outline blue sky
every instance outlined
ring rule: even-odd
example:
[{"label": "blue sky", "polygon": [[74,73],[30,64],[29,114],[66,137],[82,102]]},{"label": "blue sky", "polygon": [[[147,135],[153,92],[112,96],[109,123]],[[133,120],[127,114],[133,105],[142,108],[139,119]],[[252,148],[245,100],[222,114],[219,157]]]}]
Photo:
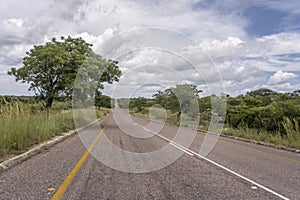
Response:
[{"label": "blue sky", "polygon": [[247,33],[251,36],[256,37],[260,37],[265,35],[269,35],[279,33],[285,30],[283,23],[286,17],[288,17],[288,13],[272,9],[266,7],[262,7],[254,6],[255,7],[250,7],[245,11],[245,15],[249,20],[249,24],[245,29]]},{"label": "blue sky", "polygon": [[[13,77],[9,77],[6,73],[11,67],[21,67],[25,52],[37,44],[43,44],[51,38],[63,35],[70,35],[76,37],[82,37],[87,41],[94,44],[94,50],[106,40],[122,32],[139,27],[159,27],[163,29],[169,29],[180,32],[195,41],[195,44],[182,49],[189,49],[186,53],[187,57],[203,62],[200,49],[205,50],[212,58],[222,77],[223,84],[227,93],[235,95],[251,90],[266,87],[281,92],[289,92],[300,88],[300,2],[296,0],[292,1],[255,1],[241,1],[236,0],[222,1],[173,0],[149,1],[93,0],[89,1],[71,0],[62,1],[54,0],[37,1],[33,0],[2,0],[0,7],[0,95],[24,95],[33,94],[27,91],[28,85],[14,82]],[[170,75],[167,70],[159,68],[152,69],[150,65],[142,72],[138,72],[135,77],[127,76],[127,80],[122,82],[126,88],[134,87],[138,89],[135,95],[151,96],[156,90],[174,85],[171,79],[163,82],[157,77],[162,76],[166,80]],[[146,62],[153,65],[162,60],[163,56],[168,56],[158,52],[143,50],[121,61],[120,66],[123,71],[133,68]],[[186,71],[180,60],[169,66],[183,74],[185,78],[177,83],[191,83],[198,84],[199,89],[205,90],[208,86],[194,73]],[[148,78],[154,83],[161,86],[145,88],[141,87]],[[128,44],[123,48],[129,48],[129,44],[135,44],[136,37],[127,37],[123,44]],[[209,72],[205,75],[208,82],[213,82],[214,75]],[[104,93],[111,94],[116,85],[106,87]],[[126,89],[119,96],[128,96]],[[111,49],[117,51],[119,47],[111,45]],[[161,41],[157,35],[156,42]],[[179,42],[174,39],[174,43]],[[189,78],[188,74],[192,74]]]}]

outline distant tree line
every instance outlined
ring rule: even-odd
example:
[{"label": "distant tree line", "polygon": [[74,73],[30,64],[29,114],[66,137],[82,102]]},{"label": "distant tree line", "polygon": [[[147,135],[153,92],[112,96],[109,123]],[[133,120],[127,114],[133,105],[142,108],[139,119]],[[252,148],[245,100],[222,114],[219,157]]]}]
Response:
[{"label": "distant tree line", "polygon": [[[281,93],[265,88],[260,89],[248,92],[235,97],[226,96],[227,107],[225,120],[226,126],[236,129],[247,128],[252,129],[256,129],[258,132],[264,130],[274,134],[279,133],[283,135],[287,134],[286,128],[284,126],[284,120],[287,118],[294,122],[294,127],[300,127],[300,89],[290,93]],[[174,95],[174,91],[177,89],[182,92],[187,91],[189,87],[190,89],[197,98],[200,91],[197,90],[195,85],[179,85],[174,88],[170,88],[163,91],[159,91],[153,95],[153,98],[148,98],[142,97],[126,99],[125,98],[118,100],[119,106],[125,109],[125,105],[129,105],[129,109],[137,112],[141,112],[148,107],[159,104],[179,117],[182,113],[187,111],[190,102],[188,102],[191,97],[186,94],[183,94],[187,97],[184,102],[179,103],[178,98]],[[198,102],[200,118],[200,125],[207,126],[211,118],[212,113],[211,99],[216,98],[215,94],[214,95],[198,98]],[[186,113],[193,115],[191,110]]]},{"label": "distant tree line", "polygon": [[[41,103],[41,100],[35,96],[19,96],[7,95],[3,95],[5,96],[0,96],[0,106],[6,104],[14,103],[19,102],[27,104],[36,104]],[[95,102],[94,101],[95,106],[99,108],[101,107],[108,108],[112,108],[114,104],[114,99],[106,95],[103,95],[101,92],[97,91],[94,98]],[[66,103],[62,109],[71,109],[72,107],[72,103],[70,98],[63,96],[59,96],[54,99],[57,104],[62,103]],[[45,109],[42,107],[40,107],[40,109]]]},{"label": "distant tree line", "polygon": [[32,96],[22,96],[6,95],[2,95],[4,96],[0,96],[0,104],[2,104],[14,102],[33,103],[37,102],[36,101],[36,98]]}]

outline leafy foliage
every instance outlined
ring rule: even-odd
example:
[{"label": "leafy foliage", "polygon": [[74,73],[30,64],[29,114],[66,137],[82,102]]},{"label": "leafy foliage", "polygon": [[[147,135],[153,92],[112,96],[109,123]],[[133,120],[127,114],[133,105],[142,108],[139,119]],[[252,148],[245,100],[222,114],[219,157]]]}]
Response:
[{"label": "leafy foliage", "polygon": [[135,107],[137,112],[141,112],[144,106],[145,107],[150,107],[152,103],[151,100],[148,100],[144,97],[137,97],[139,98],[134,98],[130,99],[129,104],[129,108],[134,109]]},{"label": "leafy foliage", "polygon": [[118,69],[117,62],[105,59],[93,52],[91,48],[91,44],[86,43],[82,38],[71,38],[70,36],[66,38],[61,36],[61,41],[57,41],[54,37],[51,42],[48,42],[44,45],[35,46],[30,51],[26,53],[27,55],[23,60],[23,67],[19,68],[20,69],[13,68],[7,73],[16,77],[16,81],[20,81],[30,83],[29,90],[33,90],[39,98],[45,101],[45,107],[49,109],[52,105],[54,99],[63,96],[71,97],[74,87],[74,83],[78,71],[82,65],[90,65],[85,74],[87,76],[85,80],[90,79],[97,80],[97,84],[93,89],[97,90],[103,88],[102,82],[112,83],[114,81],[118,81],[118,77],[121,75],[121,71]]},{"label": "leafy foliage", "polygon": [[[236,97],[227,97],[227,108],[225,122],[226,127],[238,130],[251,130],[258,134],[264,132],[266,132],[274,136],[278,134],[284,137],[291,133],[297,133],[300,123],[300,91],[295,91],[291,93],[278,93],[269,89],[261,89],[248,92],[244,95],[240,95]],[[184,93],[187,89],[189,87],[193,89],[195,95],[197,95],[199,91],[197,91],[195,86],[185,85],[167,89],[164,91],[159,91],[153,95],[154,99],[148,99],[141,97],[134,99],[130,99],[130,109],[135,109],[136,112],[143,112],[143,110],[155,104],[159,104],[172,113],[177,114],[177,125],[181,111],[187,112],[190,98],[189,93]],[[199,127],[205,130],[209,125],[211,118],[215,111],[212,108],[212,102],[213,98],[218,98],[214,95],[206,96],[207,97],[198,98],[198,102],[200,117]],[[186,98],[180,104],[178,99],[174,92],[177,89],[181,89],[182,93]],[[124,98],[122,102],[127,101]],[[222,111],[222,108],[216,110]],[[194,111],[188,111],[190,114]]]},{"label": "leafy foliage", "polygon": [[159,91],[153,95],[156,104],[159,104],[165,108],[175,113],[177,113],[178,118],[181,116],[182,112],[185,113],[190,113],[193,115],[198,115],[194,111],[192,104],[193,104],[193,99],[197,98],[199,97],[199,93],[203,91],[197,90],[197,86],[195,85],[191,85],[185,84],[183,85],[177,85],[173,88],[169,88],[164,91]]},{"label": "leafy foliage", "polygon": [[102,94],[101,92],[97,91],[95,97],[95,106],[99,108],[101,107],[108,108],[112,108],[113,104],[114,106],[114,101],[110,98],[112,97],[107,96]]},{"label": "leafy foliage", "polygon": [[228,126],[234,128],[246,128],[257,129],[258,131],[265,130],[269,132],[274,134],[279,132],[281,134],[286,136],[287,132],[283,125],[284,118],[294,119],[300,122],[300,96],[297,95],[297,93],[292,93],[293,95],[289,93],[284,94],[280,93],[267,89],[261,89],[246,93],[246,95],[241,95],[235,98],[232,97],[228,99],[228,105],[226,121]]}]

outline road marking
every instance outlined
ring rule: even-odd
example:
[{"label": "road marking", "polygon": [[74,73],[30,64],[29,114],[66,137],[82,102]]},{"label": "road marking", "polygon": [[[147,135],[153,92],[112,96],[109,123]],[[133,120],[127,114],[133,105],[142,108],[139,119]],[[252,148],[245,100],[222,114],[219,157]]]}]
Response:
[{"label": "road marking", "polygon": [[300,163],[300,160],[298,160],[291,158],[283,156],[273,153],[257,149],[251,147],[245,146],[238,144],[228,141],[224,140],[225,139],[221,139],[221,143],[222,142],[235,145],[236,146],[238,146],[242,148],[247,149],[261,153],[269,154],[269,155],[279,158],[286,160],[288,160],[294,162]]},{"label": "road marking", "polygon": [[255,190],[259,189],[255,186],[251,186],[251,189]]},{"label": "road marking", "polygon": [[[188,152],[194,156],[196,156],[218,167],[240,178],[262,189],[280,198],[285,200],[289,200],[290,199],[286,197],[264,186],[242,175],[220,164],[205,157],[175,142],[151,130],[148,131],[150,131],[154,134],[160,137],[174,145],[174,144],[178,146],[178,149],[183,150],[186,152]],[[140,125],[138,125],[141,127],[144,127]]]},{"label": "road marking", "polygon": [[64,181],[53,196],[52,199],[53,200],[57,200],[61,199],[63,195],[66,191],[79,170],[84,163],[93,148],[102,135],[109,124],[112,118],[111,116],[107,121],[105,125],[101,130],[93,142],[88,149],[75,166]]},{"label": "road marking", "polygon": [[171,140],[169,140],[169,139],[162,136],[149,129],[146,128],[140,125],[137,125],[141,127],[145,130],[145,131],[153,133],[153,134],[158,136],[169,142],[170,142],[171,145],[186,153],[191,156],[193,156],[193,154],[183,148],[182,147],[182,146],[176,143]]},{"label": "road marking", "polygon": [[193,156],[193,154],[186,150],[180,147],[178,144],[171,141],[170,144],[175,147],[187,154],[191,156]]},{"label": "road marking", "polygon": [[285,200],[289,200],[290,199],[286,197],[266,187],[246,177],[230,169],[207,158],[197,153],[192,151],[195,155],[202,159],[203,159],[212,164],[217,166],[222,169],[228,172],[233,174],[238,177],[246,181],[251,183],[251,184],[255,185],[260,188],[265,190],[280,198]]},{"label": "road marking", "polygon": [[47,189],[49,190],[47,191],[54,191],[56,189],[51,187]]}]

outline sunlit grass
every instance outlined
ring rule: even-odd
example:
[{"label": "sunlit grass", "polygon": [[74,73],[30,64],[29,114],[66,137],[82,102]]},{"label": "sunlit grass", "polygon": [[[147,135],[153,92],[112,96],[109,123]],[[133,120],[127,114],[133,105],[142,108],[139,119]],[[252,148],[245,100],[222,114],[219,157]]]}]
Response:
[{"label": "sunlit grass", "polygon": [[[281,121],[287,135],[284,135],[279,132],[269,132],[265,130],[249,129],[251,128],[240,127],[236,129],[225,126],[222,132],[223,135],[228,135],[247,139],[254,140],[260,142],[264,142],[273,144],[279,147],[285,146],[300,149],[300,129],[297,120],[295,119],[292,120],[286,117]],[[199,125],[198,130],[203,131],[207,131],[209,126],[208,116],[205,116],[205,112],[204,114],[200,115],[200,121]],[[174,125],[179,125],[180,123],[177,117],[177,115],[169,111],[166,111],[167,113],[166,123]],[[131,113],[148,118],[149,118],[149,108],[143,108],[141,112],[137,112],[135,109],[131,110]],[[152,118],[154,115],[154,119],[162,121],[161,115],[164,113],[158,108],[152,112]],[[184,126],[189,127],[189,123],[187,124],[181,124]],[[186,122],[191,119],[187,119]]]},{"label": "sunlit grass", "polygon": [[[34,145],[50,139],[63,133],[75,129],[72,110],[68,108],[64,109],[61,105],[55,105],[60,109],[51,109],[48,113],[42,110],[40,104],[28,104],[17,102],[12,103],[0,104],[0,161],[2,161],[9,156],[18,154],[23,152],[27,150]],[[100,108],[102,109],[96,111],[98,118],[103,118],[109,111],[109,109],[104,109]]]},{"label": "sunlit grass", "polygon": [[279,132],[280,131],[271,133],[272,132],[268,132],[265,130],[260,130],[245,128],[234,129],[232,128],[224,128],[223,132],[221,132],[225,135],[229,135],[248,139],[270,143],[277,145],[278,147],[283,146],[285,146],[300,149],[300,133],[298,123],[296,119],[292,120],[286,117],[285,117],[282,123],[286,133],[287,134],[283,135]]}]

